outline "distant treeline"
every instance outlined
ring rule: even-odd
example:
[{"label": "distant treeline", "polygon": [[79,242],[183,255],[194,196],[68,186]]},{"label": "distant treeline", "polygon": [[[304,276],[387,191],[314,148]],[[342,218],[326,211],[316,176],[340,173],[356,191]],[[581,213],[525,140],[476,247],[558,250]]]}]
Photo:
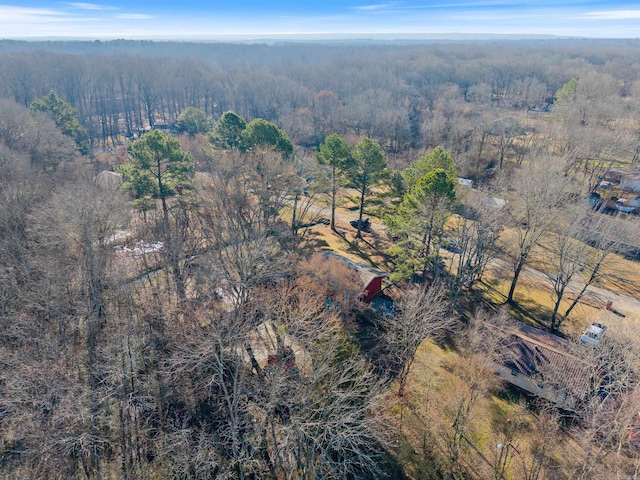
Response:
[{"label": "distant treeline", "polygon": [[278,123],[298,145],[315,146],[330,132],[370,136],[377,139],[390,154],[442,144],[459,155],[469,150],[469,135],[459,129],[489,115],[494,120],[509,111],[544,110],[553,102],[555,92],[569,80],[591,70],[616,78],[620,97],[629,96],[640,65],[639,41],[632,40],[552,40],[408,43],[404,44],[367,42],[243,44],[164,42],[120,40],[106,41],[26,42],[5,40],[0,42],[0,95],[25,105],[53,90],[76,108],[94,146],[108,147],[124,142],[125,136],[161,124],[170,124],[189,106],[202,109],[214,120],[231,109],[249,120],[260,117]]}]

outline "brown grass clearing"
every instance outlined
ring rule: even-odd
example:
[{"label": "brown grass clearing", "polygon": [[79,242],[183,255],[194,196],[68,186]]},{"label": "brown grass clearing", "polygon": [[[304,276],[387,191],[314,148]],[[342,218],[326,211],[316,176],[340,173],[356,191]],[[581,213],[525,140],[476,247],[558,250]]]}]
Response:
[{"label": "brown grass clearing", "polygon": [[[391,415],[401,432],[401,438],[395,451],[410,478],[434,478],[434,458],[447,458],[448,441],[453,433],[452,422],[456,398],[451,394],[457,389],[464,387],[455,370],[455,365],[462,361],[458,352],[443,349],[428,340],[418,349],[415,362],[409,375],[405,396],[399,399],[395,393],[398,388],[390,387],[387,415]],[[525,464],[533,461],[530,453],[533,444],[539,437],[535,428],[536,416],[522,403],[490,393],[479,398],[472,410],[466,430],[467,441],[463,444],[460,460],[470,470],[483,477],[492,474],[499,459],[498,444],[505,443],[504,429],[506,425],[516,424],[515,432],[509,442],[520,452],[511,458],[505,474],[505,478],[520,478]],[[583,454],[575,443],[567,440],[553,448],[558,463],[571,449],[571,455]]]}]

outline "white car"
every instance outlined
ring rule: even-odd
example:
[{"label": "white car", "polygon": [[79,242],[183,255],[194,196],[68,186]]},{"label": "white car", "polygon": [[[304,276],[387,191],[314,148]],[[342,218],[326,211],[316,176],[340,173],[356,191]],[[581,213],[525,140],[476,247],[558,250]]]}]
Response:
[{"label": "white car", "polygon": [[592,323],[585,331],[580,338],[580,343],[587,343],[591,345],[596,346],[601,340],[608,327],[599,323]]},{"label": "white car", "polygon": [[629,205],[628,206],[628,201],[625,199],[618,199],[615,204],[615,208],[619,211],[620,211],[624,213],[631,213],[635,211],[637,207]]}]

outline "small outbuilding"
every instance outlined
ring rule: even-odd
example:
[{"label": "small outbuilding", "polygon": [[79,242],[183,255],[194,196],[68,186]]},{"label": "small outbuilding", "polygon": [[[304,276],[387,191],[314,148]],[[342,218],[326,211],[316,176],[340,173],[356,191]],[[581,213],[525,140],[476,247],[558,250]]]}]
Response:
[{"label": "small outbuilding", "polygon": [[622,191],[637,193],[640,193],[640,176],[636,175],[627,175],[621,179],[619,187]]},{"label": "small outbuilding", "polygon": [[496,208],[502,208],[506,206],[507,202],[507,201],[501,198],[493,196],[487,196],[486,200],[486,204],[491,207]]},{"label": "small outbuilding", "polygon": [[465,178],[459,177],[457,179],[457,183],[467,190],[471,190],[473,187],[473,180]]},{"label": "small outbuilding", "polygon": [[491,195],[484,191],[477,190],[473,190],[468,193],[468,200],[471,205],[485,205],[489,207],[497,209],[501,209],[507,205],[507,201],[501,198]]},{"label": "small outbuilding", "polygon": [[324,252],[325,258],[337,258],[343,262],[358,273],[362,283],[362,288],[361,301],[368,302],[371,300],[383,290],[383,281],[389,277],[389,273],[361,262],[358,262],[347,257],[333,252]]},{"label": "small outbuilding", "polygon": [[629,192],[640,193],[640,171],[637,167],[633,166],[628,168],[612,168],[608,170],[602,179],[605,182],[619,183],[618,188],[622,191]]},{"label": "small outbuilding", "polygon": [[121,173],[114,172],[112,171],[104,170],[98,173],[95,180],[97,184],[101,189],[113,191],[117,190],[123,182],[123,177]]}]

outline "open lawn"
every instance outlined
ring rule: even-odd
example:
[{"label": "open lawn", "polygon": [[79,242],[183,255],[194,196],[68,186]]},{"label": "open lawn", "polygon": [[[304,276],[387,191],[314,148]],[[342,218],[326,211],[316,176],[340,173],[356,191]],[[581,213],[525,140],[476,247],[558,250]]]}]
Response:
[{"label": "open lawn", "polygon": [[[473,473],[473,478],[525,478],[527,470],[534,465],[544,463],[542,478],[570,478],[571,463],[567,458],[578,458],[584,454],[577,443],[568,437],[554,439],[532,411],[527,408],[525,398],[510,390],[503,391],[493,375],[484,371],[481,363],[462,358],[459,354],[427,341],[418,350],[415,363],[409,376],[405,396],[399,399],[392,385],[389,397],[387,414],[393,417],[402,433],[396,452],[410,478],[437,478],[454,468],[455,463],[462,465],[465,471]],[[456,415],[466,408],[467,417],[459,423],[462,434],[456,445]],[[544,456],[540,456],[540,445],[549,441],[549,450]],[[498,445],[509,445],[508,450],[501,449]],[[484,374],[485,384],[481,385]],[[472,376],[475,368],[477,376]],[[479,394],[474,401],[474,393]]]}]

